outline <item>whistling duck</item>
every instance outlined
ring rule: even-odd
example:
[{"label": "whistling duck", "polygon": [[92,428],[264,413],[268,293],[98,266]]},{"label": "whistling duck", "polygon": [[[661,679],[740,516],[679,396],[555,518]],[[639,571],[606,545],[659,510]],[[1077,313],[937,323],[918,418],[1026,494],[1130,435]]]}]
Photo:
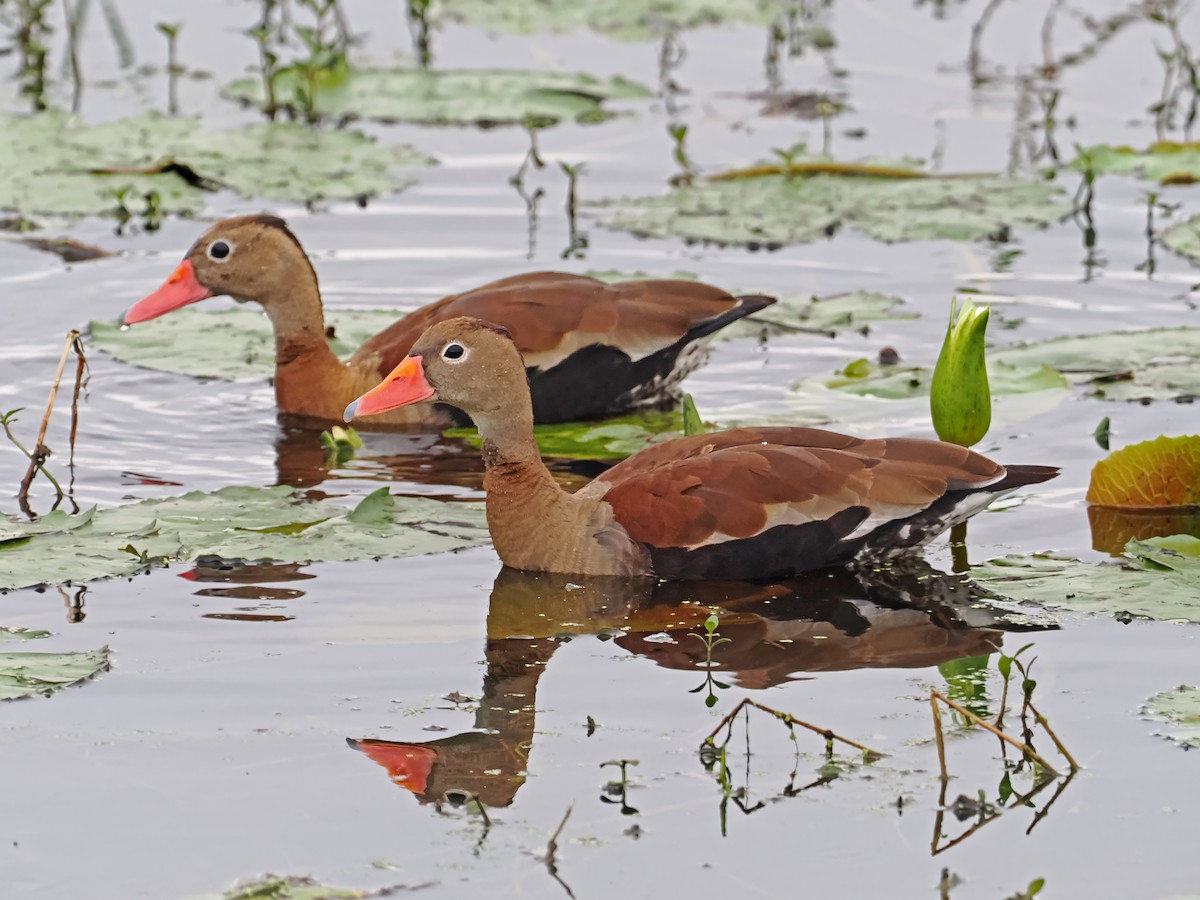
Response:
[{"label": "whistling duck", "polygon": [[[727,325],[776,301],[759,295],[737,297],[710,285],[682,280],[642,280],[608,284],[586,276],[555,272],[536,272],[506,278],[417,309],[366,342],[345,364],[338,360],[328,345],[317,275],[302,246],[281,218],[259,214],[220,221],[202,234],[164,284],[125,313],[125,325],[142,322],[212,296],[227,295],[239,302],[258,301],[272,320],[276,339],[275,392],[281,412],[335,422],[348,402],[372,386],[408,354],[414,340],[434,322],[469,314],[506,327],[526,360],[537,422],[544,423],[601,417],[677,400],[677,384],[707,358],[706,339]],[[419,425],[442,428],[456,421],[448,409],[427,407],[415,410],[398,410],[375,425]]]},{"label": "whistling duck", "polygon": [[937,441],[907,438],[861,439],[812,428],[790,427],[746,428],[688,436],[654,445],[616,465],[572,495],[553,482],[534,441],[532,408],[520,353],[505,330],[477,319],[461,318],[437,323],[416,341],[410,353],[382,383],[346,407],[345,420],[423,401],[439,401],[457,406],[473,419],[482,437],[489,530],[501,561],[514,568],[563,573],[692,579],[771,578],[862,559],[878,559],[918,549],[946,528],[978,512],[1003,493],[1056,476],[1056,467],[1002,466],[968,449]]}]

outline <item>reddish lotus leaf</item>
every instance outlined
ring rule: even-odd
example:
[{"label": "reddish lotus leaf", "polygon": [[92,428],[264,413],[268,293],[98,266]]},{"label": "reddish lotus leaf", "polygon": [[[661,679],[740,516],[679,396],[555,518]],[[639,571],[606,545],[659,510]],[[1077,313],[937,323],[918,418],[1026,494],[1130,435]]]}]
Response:
[{"label": "reddish lotus leaf", "polygon": [[1175,437],[1161,436],[1153,440],[1127,446],[1112,453],[1093,468],[1086,500],[1100,506],[1123,508],[1158,508],[1200,506],[1200,435]]}]

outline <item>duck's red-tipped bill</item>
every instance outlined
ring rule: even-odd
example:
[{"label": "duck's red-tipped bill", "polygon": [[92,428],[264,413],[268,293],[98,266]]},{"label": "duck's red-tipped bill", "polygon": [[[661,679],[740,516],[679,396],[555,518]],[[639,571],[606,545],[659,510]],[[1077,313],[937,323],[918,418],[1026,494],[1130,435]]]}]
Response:
[{"label": "duck's red-tipped bill", "polygon": [[123,324],[130,325],[152,319],[187,305],[211,297],[213,293],[198,282],[192,263],[188,260],[184,260],[158,289],[138,302],[126,312],[123,318]]},{"label": "duck's red-tipped bill", "polygon": [[381,383],[348,405],[344,413],[344,419],[347,423],[357,416],[377,414],[415,403],[432,399],[436,392],[424,376],[421,356],[411,356],[405,358]]}]

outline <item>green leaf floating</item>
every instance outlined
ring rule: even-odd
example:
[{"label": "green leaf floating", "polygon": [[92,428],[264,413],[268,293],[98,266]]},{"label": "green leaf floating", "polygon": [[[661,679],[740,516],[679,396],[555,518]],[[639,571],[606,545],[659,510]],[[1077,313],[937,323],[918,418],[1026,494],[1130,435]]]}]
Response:
[{"label": "green leaf floating", "polygon": [[51,632],[43,630],[34,630],[17,627],[6,627],[0,626],[0,643],[8,641],[21,641],[39,639],[45,638],[50,636]]},{"label": "green leaf floating", "polygon": [[659,38],[669,30],[683,30],[735,21],[761,25],[768,25],[780,15],[779,0],[654,0],[648,3],[643,0],[516,0],[443,0],[439,5],[441,17],[496,32],[529,34],[589,29],[618,40],[641,41]]},{"label": "green leaf floating", "polygon": [[[90,325],[92,343],[122,361],[148,368],[193,376],[235,381],[266,379],[274,373],[275,344],[271,323],[260,307],[210,311],[184,308],[164,317],[123,329],[114,321],[93,321]],[[326,310],[326,324],[334,326],[336,337],[329,343],[339,356],[348,356],[368,339],[399,319],[405,311],[397,309],[372,310]]]},{"label": "green leaf floating", "polygon": [[[59,530],[47,532],[42,523],[7,523],[8,540],[0,544],[0,588],[134,575],[152,564],[169,560],[190,561],[202,555],[287,562],[327,561],[420,555],[486,544],[489,537],[481,505],[450,503],[424,498],[384,498],[379,490],[365,499],[354,512],[332,502],[297,502],[289,488],[228,487],[211,493],[199,492],[97,510],[91,515],[56,518]],[[29,536],[19,535],[24,526]]]},{"label": "green leaf floating", "polygon": [[[566,121],[601,121],[612,115],[602,105],[607,100],[645,99],[654,96],[646,87],[620,77],[600,79],[585,74],[506,70],[351,69],[333,84],[317,86],[314,105],[319,116],[340,120],[361,118],[387,122],[411,122],[430,125],[473,125],[490,126],[523,124],[530,116],[544,124]],[[261,107],[265,101],[262,79],[249,77],[233,81],[224,91],[232,98]],[[295,73],[284,71],[275,81],[276,98],[295,97],[297,85]]]},{"label": "green leaf floating", "polygon": [[220,894],[208,894],[195,898],[195,900],[334,900],[358,898],[358,900],[391,895],[404,888],[385,888],[378,891],[331,887],[324,885],[309,877],[303,876],[278,876],[269,874],[261,877],[241,882],[235,888]]},{"label": "green leaf floating", "polygon": [[227,131],[212,131],[197,118],[179,118],[150,113],[98,125],[75,124],[65,113],[51,111],[28,117],[0,113],[0,209],[31,215],[112,215],[118,208],[117,191],[127,191],[125,203],[133,214],[141,212],[147,192],[157,192],[162,213],[197,213],[205,209],[207,192],[224,187],[247,197],[296,202],[344,199],[397,191],[413,181],[396,171],[398,167],[430,164],[433,160],[405,145],[385,145],[356,130],[320,131],[290,122],[258,123]]},{"label": "green leaf floating", "polygon": [[[124,330],[114,321],[93,321],[90,325],[91,343],[122,361],[147,368],[192,376],[234,381],[266,379],[274,373],[274,338],[270,321],[258,307],[221,310],[186,309]],[[754,337],[763,334],[790,334],[797,330],[836,333],[859,329],[874,320],[914,318],[916,314],[901,310],[902,299],[872,292],[855,292],[827,297],[793,296],[780,298],[780,302],[752,320],[742,320],[719,332],[719,339]],[[347,357],[364,342],[402,317],[407,310],[393,308],[356,310],[326,309],[326,321],[335,328],[336,338],[329,342],[337,355]]]},{"label": "green leaf floating", "polygon": [[1184,143],[1168,141],[1158,141],[1142,151],[1131,147],[1102,144],[1082,148],[1069,167],[1081,172],[1089,169],[1096,174],[1112,174],[1131,175],[1165,184],[1192,184],[1200,179],[1200,142]]},{"label": "green leaf floating", "polygon": [[1065,217],[1072,210],[1059,187],[1043,180],[1022,180],[993,175],[929,176],[907,162],[891,167],[816,162],[812,165],[833,170],[892,172],[892,177],[840,174],[814,170],[816,174],[781,174],[776,166],[764,166],[679,187],[662,196],[605,201],[604,225],[643,236],[668,237],[726,245],[777,246],[820,240],[846,226],[877,240],[889,242],[929,239],[975,240],[1013,226],[1044,226]]},{"label": "green leaf floating", "polygon": [[[625,458],[660,440],[683,436],[684,424],[682,413],[671,411],[651,411],[604,420],[600,422],[579,422],[535,425],[534,431],[541,455],[547,457],[616,460]],[[445,437],[463,439],[475,448],[483,445],[474,427],[450,429],[444,432]]]},{"label": "green leaf floating", "polygon": [[1188,219],[1174,225],[1161,234],[1160,241],[1169,249],[1187,258],[1195,264],[1200,265],[1200,215],[1194,215]]},{"label": "green leaf floating", "polygon": [[1150,699],[1142,709],[1142,713],[1145,718],[1168,725],[1169,730],[1155,732],[1187,748],[1200,749],[1200,688],[1192,685],[1182,685],[1174,690],[1161,692]]},{"label": "green leaf floating", "polygon": [[971,577],[989,589],[1016,600],[1030,601],[1049,608],[1098,615],[1133,615],[1158,620],[1200,622],[1200,539],[1187,535],[1128,542],[1122,562],[1093,564],[1045,555],[1002,557],[971,569]]},{"label": "green leaf floating", "polygon": [[48,696],[69,686],[89,679],[109,668],[109,647],[103,646],[94,651],[57,653],[24,652],[0,653],[0,700],[12,700],[38,695]]},{"label": "green leaf floating", "polygon": [[[1200,328],[1181,327],[1129,332],[1113,332],[1061,338],[989,351],[987,361],[993,395],[1002,396],[1066,387],[1068,383],[1087,385],[1086,395],[1106,400],[1185,399],[1200,396]],[[800,384],[800,390],[821,386],[848,393],[887,399],[905,399],[928,395],[932,371],[927,367],[879,367],[863,359],[850,364],[834,377],[815,378]]]}]

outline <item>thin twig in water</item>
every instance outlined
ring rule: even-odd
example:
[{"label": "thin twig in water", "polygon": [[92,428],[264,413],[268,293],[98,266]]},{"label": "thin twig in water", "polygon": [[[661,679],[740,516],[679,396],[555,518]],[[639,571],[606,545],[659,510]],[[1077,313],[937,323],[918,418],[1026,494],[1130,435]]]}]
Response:
[{"label": "thin twig in water", "polygon": [[568,895],[574,900],[574,895],[572,890],[558,874],[556,856],[558,845],[558,840],[573,810],[573,802],[568,807],[555,831],[548,842],[544,861],[548,872],[564,889]]},{"label": "thin twig in water", "polygon": [[[939,802],[939,810],[935,821],[934,838],[931,848],[931,855],[935,856],[964,841],[978,830],[996,820],[1006,811],[1028,804],[1030,800],[1050,785],[1052,781],[1046,780],[1040,782],[1031,790],[1023,795],[1015,795],[1015,799],[1010,803],[1001,807],[997,810],[976,823],[960,835],[942,846],[938,847],[938,840],[945,810],[944,803],[944,796]],[[1054,801],[1061,792],[1061,786],[1047,806]]]},{"label": "thin twig in water", "polygon": [[1028,708],[1034,715],[1036,720],[1043,728],[1052,740],[1060,753],[1068,762],[1071,768],[1072,773],[1080,768],[1080,767],[1053,730],[1051,728],[1046,717],[1035,707],[1031,699],[1027,701]]},{"label": "thin twig in water", "polygon": [[968,67],[973,86],[979,86],[988,79],[981,74],[981,46],[983,34],[991,18],[1004,0],[990,0],[971,30],[970,46],[968,58]]},{"label": "thin twig in water", "polygon": [[790,726],[797,725],[821,735],[828,741],[838,741],[860,750],[870,759],[884,758],[887,754],[872,749],[850,739],[841,736],[830,730],[816,726],[790,715],[747,698],[740,701],[706,737],[702,743],[711,743],[719,731],[733,720],[737,713],[747,706],[769,713]]},{"label": "thin twig in water", "polygon": [[[931,703],[933,707],[936,728],[940,730],[940,718],[934,700],[940,700],[948,706],[966,717],[971,721],[1015,747],[1053,776],[1058,777],[1059,773],[1051,766],[1031,747],[1026,743],[1022,743],[981,718],[966,708],[946,697],[936,690],[931,690]],[[943,777],[945,777],[945,770],[943,766]]]},{"label": "thin twig in water", "polygon": [[28,501],[28,494],[34,478],[39,471],[51,482],[56,492],[55,508],[66,495],[59,483],[45,467],[45,463],[51,454],[50,449],[44,443],[50,419],[68,356],[72,349],[77,347],[81,335],[79,331],[73,330],[68,333],[51,388],[34,447],[32,452],[25,449],[13,436],[6,421],[4,428],[9,437],[29,458],[30,464],[21,482],[18,497],[22,510],[32,518],[33,514]]}]

